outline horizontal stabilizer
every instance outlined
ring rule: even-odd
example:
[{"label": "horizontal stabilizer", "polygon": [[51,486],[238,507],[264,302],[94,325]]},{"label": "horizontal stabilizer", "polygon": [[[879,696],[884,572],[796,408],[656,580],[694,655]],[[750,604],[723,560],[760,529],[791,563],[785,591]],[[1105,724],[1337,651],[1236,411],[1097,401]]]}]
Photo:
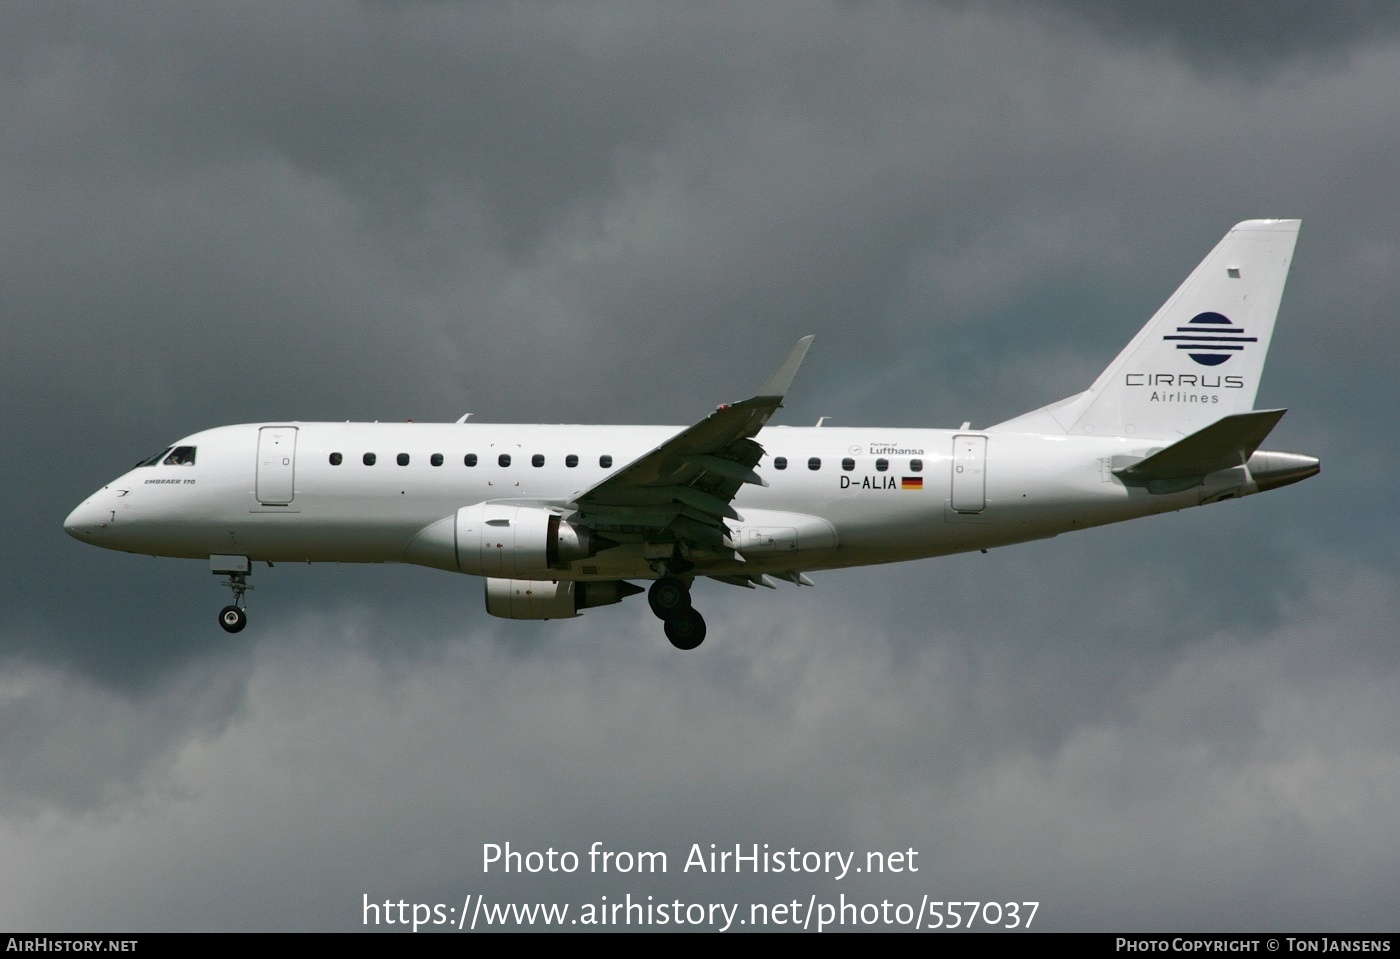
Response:
[{"label": "horizontal stabilizer", "polygon": [[1229,415],[1132,465],[1113,470],[1115,474],[1126,479],[1146,481],[1200,477],[1216,471],[1244,465],[1287,411],[1278,409]]}]

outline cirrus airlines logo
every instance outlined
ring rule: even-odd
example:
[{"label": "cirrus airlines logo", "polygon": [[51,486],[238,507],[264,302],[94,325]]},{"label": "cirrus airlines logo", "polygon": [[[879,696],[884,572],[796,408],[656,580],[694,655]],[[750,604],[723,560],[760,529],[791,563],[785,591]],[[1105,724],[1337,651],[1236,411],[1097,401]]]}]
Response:
[{"label": "cirrus airlines logo", "polygon": [[1185,350],[1196,363],[1206,366],[1217,366],[1226,362],[1232,355],[1245,349],[1245,344],[1257,342],[1257,337],[1247,336],[1244,329],[1234,324],[1225,316],[1216,312],[1203,312],[1192,318],[1186,326],[1176,327],[1176,332],[1162,337],[1166,341],[1176,342],[1177,350]]}]

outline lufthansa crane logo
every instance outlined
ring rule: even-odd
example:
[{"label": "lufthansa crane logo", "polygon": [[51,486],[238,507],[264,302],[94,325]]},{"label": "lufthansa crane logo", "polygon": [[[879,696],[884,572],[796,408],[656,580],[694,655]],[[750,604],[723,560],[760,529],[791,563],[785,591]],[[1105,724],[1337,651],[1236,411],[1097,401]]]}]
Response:
[{"label": "lufthansa crane logo", "polygon": [[1177,350],[1185,350],[1196,363],[1206,366],[1217,366],[1226,362],[1232,355],[1245,350],[1245,344],[1257,342],[1257,338],[1248,336],[1243,328],[1235,325],[1225,316],[1216,312],[1203,312],[1192,318],[1187,325],[1176,328],[1176,333],[1164,336],[1164,341],[1175,341]]}]

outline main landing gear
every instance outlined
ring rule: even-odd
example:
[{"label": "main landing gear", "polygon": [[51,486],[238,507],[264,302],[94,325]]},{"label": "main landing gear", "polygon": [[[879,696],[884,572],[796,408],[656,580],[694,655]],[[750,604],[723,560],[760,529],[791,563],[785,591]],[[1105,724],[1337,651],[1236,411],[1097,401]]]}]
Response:
[{"label": "main landing gear", "polygon": [[702,643],[706,635],[706,625],[702,615],[692,608],[689,583],[667,573],[653,583],[648,592],[648,600],[654,614],[663,621],[666,635],[671,644],[680,650],[692,650]]},{"label": "main landing gear", "polygon": [[223,583],[233,591],[234,603],[226,606],[219,613],[219,624],[227,633],[238,633],[247,625],[247,615],[244,607],[244,593],[254,587],[247,583],[247,572],[230,572],[228,580]]}]

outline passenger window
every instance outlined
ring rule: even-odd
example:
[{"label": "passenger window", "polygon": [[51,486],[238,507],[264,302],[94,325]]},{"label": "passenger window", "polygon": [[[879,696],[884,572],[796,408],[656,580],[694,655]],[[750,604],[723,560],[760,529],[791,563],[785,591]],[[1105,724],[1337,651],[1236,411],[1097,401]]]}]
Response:
[{"label": "passenger window", "polygon": [[842,461],[842,469],[846,471],[852,471],[855,467],[855,462],[853,458],[846,457]]},{"label": "passenger window", "polygon": [[605,468],[610,468],[613,464],[613,457],[607,453],[600,456],[599,463],[600,467]]},{"label": "passenger window", "polygon": [[785,470],[788,464],[786,457],[779,456],[774,459],[773,465],[776,470]]},{"label": "passenger window", "polygon": [[444,459],[443,455],[439,453],[435,453],[431,455],[430,460],[431,465],[435,467],[439,467],[443,465]]},{"label": "passenger window", "polygon": [[465,454],[464,461],[464,465],[468,467],[476,467],[478,460],[477,454],[473,453]]},{"label": "passenger window", "polygon": [[330,465],[336,466],[341,465],[343,461],[343,455],[339,452],[332,452],[329,458]]},{"label": "passenger window", "polygon": [[408,453],[401,453],[397,455],[397,464],[401,466],[405,466],[409,465],[410,457]]},{"label": "passenger window", "polygon": [[193,465],[195,462],[196,447],[183,446],[174,448],[164,460],[164,465]]},{"label": "passenger window", "polygon": [[498,465],[501,467],[509,467],[511,463],[511,456],[508,454],[500,454],[498,458]]},{"label": "passenger window", "polygon": [[821,465],[821,459],[817,457],[809,458],[808,465],[809,470],[815,471],[820,469]]},{"label": "passenger window", "polygon": [[534,454],[532,458],[532,465],[537,468],[544,466],[545,458],[542,454]]},{"label": "passenger window", "polygon": [[877,471],[883,472],[888,470],[889,466],[889,461],[885,458],[878,458],[875,464]]},{"label": "passenger window", "polygon": [[375,465],[377,458],[375,453],[368,452],[363,455],[362,460],[365,466],[370,466]]},{"label": "passenger window", "polygon": [[577,467],[579,460],[578,456],[574,454],[570,454],[566,456],[565,464],[567,468],[572,468]]},{"label": "passenger window", "polygon": [[915,458],[910,460],[910,468],[912,472],[921,472],[923,468],[923,463],[922,459]]}]

